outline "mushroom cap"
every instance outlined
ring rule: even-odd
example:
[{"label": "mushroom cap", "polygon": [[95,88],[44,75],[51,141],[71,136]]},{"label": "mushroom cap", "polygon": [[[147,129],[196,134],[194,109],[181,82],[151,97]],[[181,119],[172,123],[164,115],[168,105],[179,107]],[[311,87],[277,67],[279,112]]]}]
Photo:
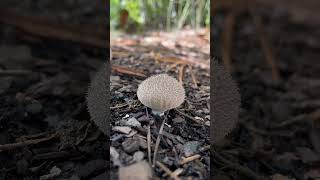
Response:
[{"label": "mushroom cap", "polygon": [[238,121],[238,117],[240,104],[241,100],[237,85],[233,80],[229,72],[225,70],[223,66],[221,65],[214,58],[211,76],[211,83],[212,85],[210,90],[211,98],[210,96],[211,105],[212,121],[210,129],[211,137],[214,143],[222,139],[234,128]]},{"label": "mushroom cap", "polygon": [[150,77],[143,81],[139,86],[137,92],[137,96],[141,103],[150,108],[154,111],[163,112],[177,107],[181,105],[184,101],[185,96],[185,92],[184,88],[181,83],[174,78],[166,74],[159,74]]}]

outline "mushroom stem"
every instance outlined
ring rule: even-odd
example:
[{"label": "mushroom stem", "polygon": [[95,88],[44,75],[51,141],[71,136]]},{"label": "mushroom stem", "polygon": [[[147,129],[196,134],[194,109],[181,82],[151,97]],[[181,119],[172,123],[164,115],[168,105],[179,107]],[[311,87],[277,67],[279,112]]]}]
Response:
[{"label": "mushroom stem", "polygon": [[152,114],[159,116],[163,116],[164,114],[164,112],[163,112],[152,110]]},{"label": "mushroom stem", "polygon": [[153,159],[153,163],[152,167],[155,167],[156,159],[157,154],[160,142],[160,140],[162,136],[164,125],[166,120],[166,116],[165,115],[161,125],[158,136],[156,141],[154,154]]}]

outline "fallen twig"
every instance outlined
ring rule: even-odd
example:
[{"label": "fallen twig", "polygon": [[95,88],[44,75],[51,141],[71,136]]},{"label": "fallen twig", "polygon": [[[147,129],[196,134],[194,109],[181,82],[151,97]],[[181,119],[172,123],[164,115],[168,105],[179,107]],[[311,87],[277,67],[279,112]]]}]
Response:
[{"label": "fallen twig", "polygon": [[88,123],[86,128],[85,133],[81,138],[77,140],[76,145],[80,145],[87,137],[89,132],[89,130],[92,125],[92,123]]},{"label": "fallen twig", "polygon": [[130,68],[114,65],[112,65],[112,70],[117,72],[120,73],[131,75],[132,75],[145,78],[146,76],[142,71],[129,69]]},{"label": "fallen twig", "polygon": [[265,59],[269,66],[270,66],[272,73],[273,80],[277,81],[281,78],[280,77],[279,69],[275,61],[275,58],[269,41],[268,40],[267,34],[264,30],[262,22],[261,17],[253,13],[250,15],[252,15],[254,23],[256,26],[256,28],[258,35],[260,41],[261,47],[265,56]]},{"label": "fallen twig", "polygon": [[180,115],[184,116],[198,124],[203,124],[203,123],[191,116],[180,111],[176,109],[174,110],[180,114]]},{"label": "fallen twig", "polygon": [[267,180],[267,178],[261,176],[255,173],[255,172],[248,168],[241,165],[228,160],[223,157],[218,153],[215,151],[213,151],[213,157],[219,161],[220,161],[227,165],[227,167],[228,167],[235,170],[244,175],[250,179],[257,180]]},{"label": "fallen twig", "polygon": [[176,56],[178,57],[166,56],[161,55],[158,53],[152,53],[151,55],[155,60],[157,62],[162,62],[175,63],[180,65],[181,64],[198,66],[203,69],[208,69],[210,68],[209,63],[206,62],[202,60],[196,59],[192,57],[188,57]]},{"label": "fallen twig", "polygon": [[78,25],[62,24],[58,22],[49,19],[41,18],[33,16],[22,16],[18,13],[5,10],[1,8],[0,13],[0,22],[9,25],[13,26],[33,35],[39,36],[52,39],[67,40],[87,45],[102,48],[107,48],[108,45],[107,38],[104,28],[100,27],[93,27],[93,25]]},{"label": "fallen twig", "polygon": [[150,166],[151,164],[151,136],[150,125],[148,125],[148,132],[147,137],[148,151],[148,159]]},{"label": "fallen twig", "polygon": [[291,125],[295,123],[307,121],[313,121],[319,119],[320,119],[320,110],[317,110],[309,114],[302,114],[297,116],[292,119],[287,120],[280,123],[274,124],[271,125],[271,128],[280,128],[285,127]]},{"label": "fallen twig", "polygon": [[13,149],[23,147],[30,145],[32,145],[47,141],[48,141],[55,138],[59,137],[59,134],[55,133],[56,134],[53,134],[47,137],[38,139],[28,140],[20,142],[8,144],[0,145],[0,152]]},{"label": "fallen twig", "polygon": [[196,88],[198,87],[198,83],[195,75],[193,72],[193,70],[192,66],[188,65],[189,69],[192,79],[193,82]]},{"label": "fallen twig", "polygon": [[159,134],[158,134],[155,146],[154,154],[153,159],[153,167],[154,167],[156,162],[156,158],[160,142],[160,140],[162,136],[164,126],[166,119],[166,117],[164,117],[164,121],[163,119],[159,132]]},{"label": "fallen twig", "polygon": [[158,161],[156,161],[156,164],[168,175],[173,179],[175,180],[179,180],[181,179],[177,176],[181,173],[181,170],[178,169],[179,171],[172,172],[171,170],[162,163]]},{"label": "fallen twig", "polygon": [[181,165],[182,165],[195,160],[200,158],[201,156],[198,154],[194,155],[186,158],[184,158],[178,163]]},{"label": "fallen twig", "polygon": [[179,82],[182,83],[183,83],[183,79],[185,70],[185,65],[181,65],[179,72]]}]

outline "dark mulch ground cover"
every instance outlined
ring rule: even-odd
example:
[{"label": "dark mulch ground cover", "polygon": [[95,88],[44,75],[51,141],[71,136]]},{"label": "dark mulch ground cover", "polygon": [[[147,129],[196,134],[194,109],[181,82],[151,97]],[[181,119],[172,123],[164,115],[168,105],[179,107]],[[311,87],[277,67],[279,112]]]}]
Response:
[{"label": "dark mulch ground cover", "polygon": [[[242,102],[239,125],[225,141],[216,146],[211,165],[216,178],[233,179],[259,179],[263,177],[274,179],[319,179],[320,142],[319,111],[320,93],[319,89],[320,75],[319,51],[320,33],[316,25],[293,22],[286,12],[280,9],[266,9],[259,7],[252,12],[261,17],[263,33],[259,32],[259,21],[255,21],[251,14],[242,11],[234,16],[233,39],[231,45],[223,42],[223,38],[230,25],[230,15],[233,11],[218,10],[215,19],[213,29],[214,47],[215,51],[213,55],[223,59],[222,49],[231,46],[232,50],[231,55],[234,79],[238,82],[242,98]],[[277,81],[273,76],[271,69],[276,70],[269,63],[261,45],[261,39],[267,39],[272,50],[279,77]],[[229,18],[229,22],[224,21]]]},{"label": "dark mulch ground cover", "polygon": [[[172,76],[182,80],[187,92],[187,99],[178,109],[169,111],[157,158],[162,165],[156,165],[154,172],[155,176],[165,180],[168,176],[164,171],[166,166],[170,175],[179,174],[180,179],[208,179],[211,169],[216,179],[261,179],[262,177],[276,179],[319,179],[320,145],[319,117],[320,98],[320,65],[318,61],[320,44],[320,32],[317,28],[292,22],[286,14],[272,9],[261,11],[265,30],[272,48],[279,71],[280,79],[274,80],[260,45],[259,40],[260,36],[256,33],[255,26],[247,12],[237,16],[232,44],[232,75],[239,85],[242,101],[239,125],[226,139],[216,144],[210,160],[209,144],[210,112],[209,102],[210,78],[207,66],[209,59],[207,46],[209,42],[205,32],[199,32],[193,35],[186,31],[187,36],[170,41],[177,34],[150,34],[146,37],[128,38],[124,37],[113,44],[114,57],[111,62],[113,67],[110,79],[111,101],[111,123],[112,127],[110,139],[112,148],[111,179],[116,179],[118,167],[134,164],[142,160],[149,161],[146,140],[149,123],[153,148],[157,136],[160,123],[137,99],[136,90],[139,83],[152,74],[166,72]],[[102,48],[98,28],[90,29],[88,37],[93,37],[89,42],[75,36],[66,36],[62,33],[52,33],[57,26],[50,26],[51,35],[44,37],[42,28],[16,25],[25,21],[19,21],[16,16],[2,14],[0,29],[0,179],[107,179],[109,175],[106,170],[109,166],[108,141],[90,119],[86,106],[85,96],[90,79],[106,60],[108,49]],[[87,1],[78,7],[66,4],[62,9],[49,1],[34,1],[33,6],[2,1],[1,2],[29,15],[37,15],[38,10],[45,10],[50,18],[63,22],[86,23],[100,27],[104,11],[103,5],[89,6]],[[224,21],[229,11],[218,11],[212,31],[214,49],[213,56],[222,59],[221,50]],[[188,162],[183,163],[183,157],[193,157]],[[51,21],[47,21],[44,26],[48,27]],[[83,7],[92,7],[84,11]],[[119,130],[119,126],[127,128]],[[191,44],[201,44],[196,47]],[[61,25],[60,30],[66,27]]]}]

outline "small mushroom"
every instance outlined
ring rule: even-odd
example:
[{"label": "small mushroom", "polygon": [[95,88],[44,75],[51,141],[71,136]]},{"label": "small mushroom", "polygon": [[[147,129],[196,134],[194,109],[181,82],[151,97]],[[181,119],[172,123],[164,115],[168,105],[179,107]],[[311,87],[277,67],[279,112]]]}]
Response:
[{"label": "small mushroom", "polygon": [[[166,74],[159,74],[150,77],[143,81],[139,86],[137,92],[137,96],[141,103],[148,107],[152,109],[153,114],[162,116],[165,111],[175,108],[179,106],[184,102],[185,96],[185,92],[184,88],[181,83],[174,78]],[[156,158],[159,145],[163,129],[165,123],[166,117],[165,117],[162,122],[156,142],[154,154],[153,159],[153,167],[155,166]]]},{"label": "small mushroom", "polygon": [[162,115],[165,111],[175,108],[179,106],[184,102],[185,96],[185,92],[184,88],[181,83],[180,83],[174,78],[166,74],[160,74],[149,77],[140,84],[138,88],[137,93],[138,98],[142,104],[152,109],[153,114]]}]

